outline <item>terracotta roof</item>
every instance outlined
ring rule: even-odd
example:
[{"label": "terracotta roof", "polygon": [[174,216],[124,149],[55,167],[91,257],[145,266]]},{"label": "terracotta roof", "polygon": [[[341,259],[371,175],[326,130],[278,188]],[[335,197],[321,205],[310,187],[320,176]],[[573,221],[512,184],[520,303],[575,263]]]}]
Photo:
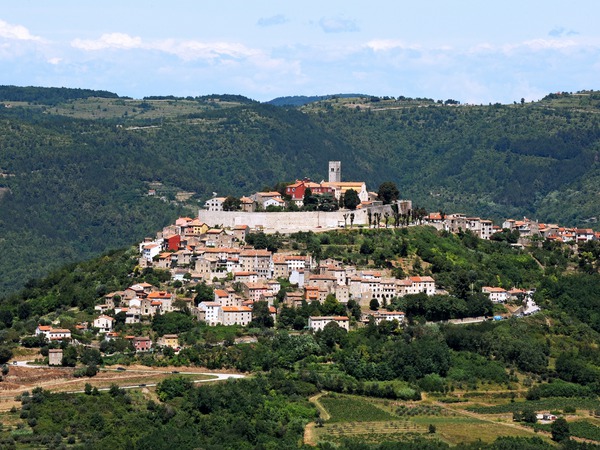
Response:
[{"label": "terracotta roof", "polygon": [[271,252],[265,249],[259,249],[257,250],[244,250],[240,252],[240,256],[247,257],[269,257],[273,254]]},{"label": "terracotta roof", "polygon": [[148,298],[150,299],[154,299],[161,298],[159,299],[171,298],[172,296],[171,294],[165,291],[156,291],[148,294]]},{"label": "terracotta roof", "polygon": [[270,191],[268,192],[257,192],[256,195],[258,195],[262,197],[281,197],[281,195],[279,192],[275,191]]},{"label": "terracotta roof", "polygon": [[349,319],[348,317],[344,316],[311,316],[310,319],[314,321],[315,320],[325,320],[344,321],[348,321]]},{"label": "terracotta roof", "polygon": [[243,284],[249,289],[268,289],[268,286],[263,283],[257,283],[247,282]]},{"label": "terracotta roof", "polygon": [[492,293],[499,293],[508,292],[504,289],[499,287],[493,287],[485,286],[481,289],[485,292]]},{"label": "terracotta roof", "polygon": [[250,307],[244,306],[223,306],[222,309],[223,312],[250,312],[252,311]]},{"label": "terracotta roof", "polygon": [[101,315],[96,319],[103,319],[107,320],[114,321],[115,319],[109,316],[105,315]]},{"label": "terracotta roof", "polygon": [[428,276],[423,276],[425,277],[409,277],[409,279],[413,282],[417,283],[420,282],[434,282],[434,280],[433,278]]}]

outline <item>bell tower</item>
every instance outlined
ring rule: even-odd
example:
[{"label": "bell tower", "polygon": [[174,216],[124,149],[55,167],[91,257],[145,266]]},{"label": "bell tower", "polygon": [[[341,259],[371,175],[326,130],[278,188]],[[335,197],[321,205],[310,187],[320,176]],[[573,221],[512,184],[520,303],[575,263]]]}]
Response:
[{"label": "bell tower", "polygon": [[341,182],[341,161],[329,161],[329,165],[328,180],[330,182]]}]

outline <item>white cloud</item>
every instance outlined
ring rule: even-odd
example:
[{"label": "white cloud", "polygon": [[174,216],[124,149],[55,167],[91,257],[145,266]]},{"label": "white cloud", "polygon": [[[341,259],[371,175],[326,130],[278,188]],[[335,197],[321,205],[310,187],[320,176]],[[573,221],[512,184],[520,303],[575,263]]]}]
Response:
[{"label": "white cloud", "polygon": [[521,43],[514,45],[508,45],[504,47],[504,51],[511,51],[511,50],[524,48],[536,51],[543,50],[561,50],[569,48],[575,48],[579,44],[572,40],[552,39],[535,39],[533,40],[525,41]]},{"label": "white cloud", "polygon": [[117,49],[125,49],[142,48],[142,39],[139,37],[133,37],[123,33],[110,33],[108,34],[103,34],[99,39],[93,40],[76,39],[71,42],[73,47],[88,51],[95,51],[112,48]]},{"label": "white cloud", "polygon": [[49,58],[47,61],[49,64],[56,65],[60,64],[62,62],[62,58],[56,57],[52,57],[54,58]]},{"label": "white cloud", "polygon": [[40,37],[32,35],[26,27],[19,25],[13,25],[1,20],[0,21],[0,37],[2,38],[18,40],[35,41],[39,41],[43,40]]},{"label": "white cloud", "polygon": [[396,49],[408,49],[415,50],[419,47],[405,44],[404,42],[398,40],[384,39],[372,40],[366,43],[366,47],[376,52],[390,51]]},{"label": "white cloud", "polygon": [[205,60],[211,61],[233,59],[238,60],[259,57],[264,53],[260,50],[250,48],[241,43],[231,42],[207,42],[192,40],[183,41],[171,39],[152,41],[144,41],[139,37],[134,37],[124,33],[103,34],[99,39],[90,40],[76,39],[71,42],[71,46],[81,50],[93,52],[110,49],[125,50],[139,49],[149,51],[157,51],[176,56],[184,61]]},{"label": "white cloud", "polygon": [[256,57],[262,53],[258,50],[249,48],[244,45],[239,43],[221,42],[181,41],[168,40],[159,42],[147,46],[147,48],[162,51],[166,53],[173,54],[184,60],[189,61],[200,59],[209,60],[215,60],[221,58],[225,58],[242,59]]}]

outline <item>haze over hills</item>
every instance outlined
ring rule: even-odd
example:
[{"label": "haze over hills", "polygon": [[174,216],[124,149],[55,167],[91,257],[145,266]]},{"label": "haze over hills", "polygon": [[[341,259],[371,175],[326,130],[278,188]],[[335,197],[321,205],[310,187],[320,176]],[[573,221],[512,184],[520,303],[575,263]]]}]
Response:
[{"label": "haze over hills", "polygon": [[[277,183],[307,176],[319,181],[326,177],[327,160],[342,160],[344,178],[364,180],[372,191],[383,181],[395,181],[404,197],[427,209],[467,213],[495,219],[526,216],[567,225],[592,227],[600,215],[598,197],[600,153],[600,92],[552,95],[536,103],[479,106],[446,104],[427,99],[325,96],[296,107],[276,107],[233,95],[178,98],[167,96],[135,100],[104,92],[82,90],[2,87],[0,96],[0,160],[0,254],[12,257],[0,259],[0,289],[7,293],[24,285],[26,281],[66,262],[88,258],[106,250],[132,244],[182,214],[193,214],[213,192],[240,196]],[[175,200],[178,192],[194,193],[190,198]],[[145,195],[156,186],[160,193],[156,198]]]}]

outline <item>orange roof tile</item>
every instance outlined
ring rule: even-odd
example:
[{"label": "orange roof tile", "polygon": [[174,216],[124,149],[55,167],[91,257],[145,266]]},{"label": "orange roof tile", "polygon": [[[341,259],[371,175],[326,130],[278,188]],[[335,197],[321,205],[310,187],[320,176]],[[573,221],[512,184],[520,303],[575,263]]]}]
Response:
[{"label": "orange roof tile", "polygon": [[222,309],[223,312],[250,312],[252,311],[250,307],[244,306],[223,306]]}]

